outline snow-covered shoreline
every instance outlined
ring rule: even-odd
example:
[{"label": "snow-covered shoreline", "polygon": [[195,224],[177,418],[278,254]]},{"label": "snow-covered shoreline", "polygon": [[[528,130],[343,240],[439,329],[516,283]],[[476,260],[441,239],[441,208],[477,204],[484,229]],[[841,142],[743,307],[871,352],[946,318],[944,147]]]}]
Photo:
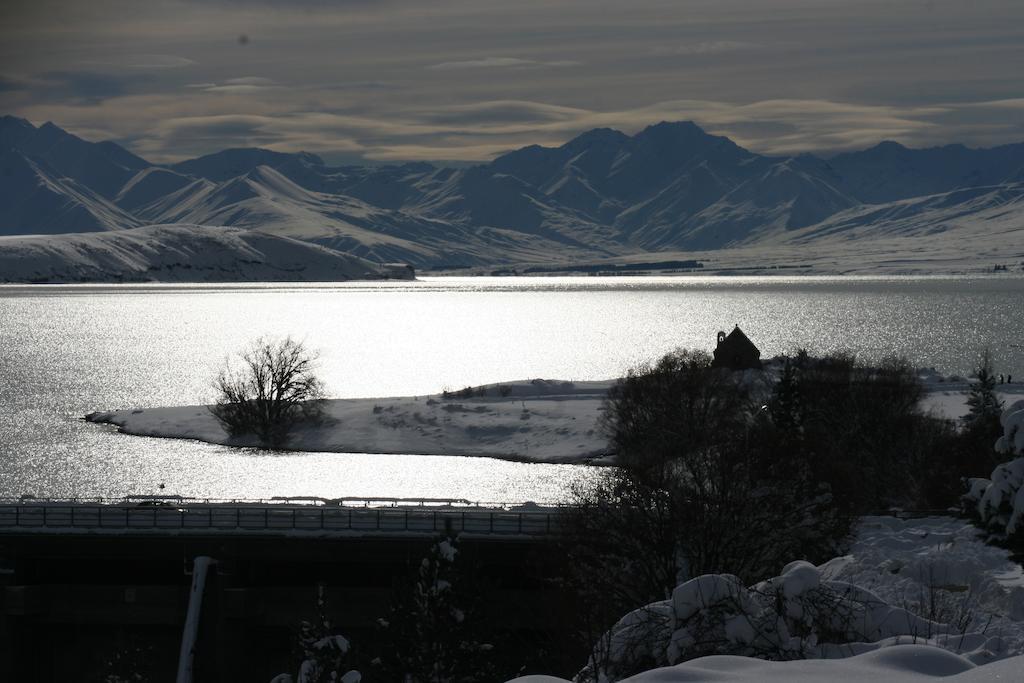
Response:
[{"label": "snow-covered shoreline", "polygon": [[[448,395],[326,400],[324,405],[326,418],[321,426],[296,429],[289,444],[289,450],[331,452],[479,456],[518,461],[554,463],[590,463],[603,457],[607,444],[598,427],[601,406],[612,380],[580,382],[535,379],[479,387],[468,397],[457,391]],[[86,416],[87,421],[117,425],[122,433],[140,436],[191,439],[231,446],[256,447],[256,442],[230,438],[205,406],[174,407],[96,412]]]},{"label": "snow-covered shoreline", "polygon": [[[576,464],[611,464],[606,441],[598,425],[603,401],[614,380],[576,382],[535,379],[475,387],[470,397],[465,391],[421,396],[344,399],[332,399],[324,402],[326,418],[321,425],[296,429],[288,446],[288,451],[475,456],[525,462]],[[86,415],[87,421],[115,425],[126,435],[186,439],[238,447],[258,447],[256,441],[230,438],[204,404],[190,406],[100,411]],[[926,393],[922,403],[924,409],[951,420],[966,414],[967,381],[934,376],[924,377]],[[1000,385],[999,394],[1009,403],[1024,395],[1024,384]]]}]

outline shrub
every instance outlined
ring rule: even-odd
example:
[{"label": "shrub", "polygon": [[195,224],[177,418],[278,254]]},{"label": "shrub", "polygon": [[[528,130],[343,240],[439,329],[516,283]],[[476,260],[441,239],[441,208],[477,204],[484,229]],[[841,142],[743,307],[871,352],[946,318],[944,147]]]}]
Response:
[{"label": "shrub", "polygon": [[804,462],[787,463],[777,460],[782,451],[769,448],[770,411],[761,408],[767,389],[756,374],[712,368],[708,354],[677,350],[655,363],[636,368],[610,392],[602,422],[620,466],[594,484],[578,488],[566,513],[564,544],[570,581],[584,607],[596,611],[582,616],[591,638],[608,628],[609,619],[635,605],[666,598],[680,581],[699,574],[727,572],[753,582],[794,556],[823,560],[830,557],[848,530],[848,521],[838,515],[827,487],[814,480]]},{"label": "shrub", "polygon": [[302,343],[289,337],[279,340],[259,339],[227,364],[214,381],[217,398],[216,404],[209,409],[231,437],[254,435],[262,446],[283,447],[294,428],[301,423],[319,421],[322,417],[323,386],[314,373],[316,356],[307,350]]}]

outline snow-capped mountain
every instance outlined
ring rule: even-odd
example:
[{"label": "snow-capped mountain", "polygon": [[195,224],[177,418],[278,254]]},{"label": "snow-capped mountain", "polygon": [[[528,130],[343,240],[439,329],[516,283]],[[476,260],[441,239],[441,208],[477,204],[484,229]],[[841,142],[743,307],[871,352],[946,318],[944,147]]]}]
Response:
[{"label": "snow-capped mountain", "polygon": [[37,128],[27,121],[9,116],[0,117],[0,151],[13,150],[36,162],[43,162],[61,177],[73,179],[102,197],[112,199],[128,180],[140,170],[152,166],[149,162],[135,155],[113,142],[92,143],[68,133],[52,123],[48,122]]},{"label": "snow-capped mountain", "polygon": [[380,279],[385,275],[377,265],[354,256],[305,242],[238,228],[188,225],[157,225],[123,230],[62,235],[0,237],[0,282],[45,282],[49,283],[102,282],[142,282],[335,281],[357,279]]},{"label": "snow-capped mountain", "polygon": [[20,118],[0,118],[0,235],[113,230],[168,223],[233,226],[315,243],[377,261],[403,260],[422,266],[574,261],[662,251],[686,251],[787,244],[796,245],[841,238],[847,243],[899,235],[918,240],[952,230],[962,236],[995,212],[1024,250],[1024,206],[1017,198],[1024,183],[1024,143],[980,150],[956,145],[916,150],[888,141],[867,150],[824,159],[811,155],[772,158],[747,151],[724,137],[709,135],[693,123],[657,123],[631,136],[609,129],[591,130],[558,147],[527,146],[471,168],[440,168],[424,163],[371,167],[331,167],[313,153],[290,154],[260,149],[231,149],[165,167],[154,165],[113,143],[89,143],[48,123],[38,128]]},{"label": "snow-capped mountain", "polygon": [[64,233],[128,228],[141,224],[136,218],[74,177],[62,173],[37,156],[33,158],[15,149],[0,150],[0,227],[0,234],[35,233]]}]

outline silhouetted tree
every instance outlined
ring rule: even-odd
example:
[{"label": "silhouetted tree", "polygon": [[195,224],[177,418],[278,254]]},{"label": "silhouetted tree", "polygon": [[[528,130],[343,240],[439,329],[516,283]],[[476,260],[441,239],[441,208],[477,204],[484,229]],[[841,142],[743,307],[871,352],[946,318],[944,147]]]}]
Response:
[{"label": "silhouetted tree", "polygon": [[626,377],[610,389],[602,410],[601,427],[609,439],[609,449],[615,453],[619,464],[635,476],[656,485],[664,477],[673,477],[678,468],[696,465],[694,456],[728,440],[743,427],[752,408],[749,388],[741,380],[742,374],[711,367],[712,358],[707,352],[679,349],[665,355],[654,364],[644,364],[629,370]]},{"label": "silhouetted tree", "polygon": [[1005,454],[996,453],[995,441],[1003,434],[1000,418],[1003,406],[995,391],[996,382],[990,354],[987,349],[981,354],[975,373],[976,379],[969,391],[967,401],[969,408],[968,414],[962,419],[959,430],[951,436],[941,449],[936,450],[936,469],[944,469],[943,477],[935,476],[932,491],[934,500],[944,507],[954,503],[967,485],[966,480],[979,477],[984,478],[991,476],[992,469],[1008,458]]},{"label": "silhouetted tree", "polygon": [[638,606],[667,598],[681,581],[703,573],[731,573],[751,582],[772,574],[794,558],[828,559],[848,530],[848,521],[837,514],[827,487],[814,480],[804,463],[782,466],[773,459],[785,450],[773,448],[779,434],[763,401],[768,392],[760,373],[738,373],[712,367],[707,353],[676,350],[653,364],[638,367],[609,392],[602,423],[620,467],[573,491],[573,505],[565,510],[563,551],[567,558],[568,581],[579,597],[582,637],[592,640],[607,630],[614,618]]},{"label": "silhouetted tree", "polygon": [[285,444],[292,430],[301,422],[316,422],[322,418],[323,386],[314,373],[316,356],[307,350],[302,343],[289,337],[279,340],[259,339],[235,359],[230,360],[214,381],[217,403],[209,409],[231,436],[255,435],[261,444],[270,447],[279,447]]},{"label": "silhouetted tree", "polygon": [[924,413],[920,405],[923,388],[913,368],[905,359],[893,358],[870,364],[861,363],[852,354],[838,353],[821,358],[798,360],[794,402],[800,403],[800,440],[790,442],[791,456],[806,463],[813,479],[829,485],[841,510],[854,514],[879,510],[892,505],[915,505],[918,493],[916,484],[922,473],[933,466],[934,453],[926,436],[935,430],[935,420]]},{"label": "silhouetted tree", "polygon": [[1000,418],[1003,408],[1003,403],[996,394],[996,379],[989,350],[985,349],[982,353],[975,372],[976,380],[971,386],[968,394],[967,403],[969,411],[964,420],[967,430],[983,432],[986,437],[992,435],[993,443],[1001,434]]}]

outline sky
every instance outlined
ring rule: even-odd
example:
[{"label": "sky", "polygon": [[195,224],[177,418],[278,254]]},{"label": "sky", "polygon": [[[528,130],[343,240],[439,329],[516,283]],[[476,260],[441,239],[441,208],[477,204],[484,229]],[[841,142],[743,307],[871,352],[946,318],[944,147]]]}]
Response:
[{"label": "sky", "polygon": [[557,145],[592,127],[610,127],[632,133],[658,121],[691,120],[754,151],[767,154],[834,153],[892,140],[916,147],[956,143],[985,146],[1024,141],[1024,3],[1020,0],[593,0],[203,0],[4,0],[0,5],[0,112],[57,125],[93,141],[113,139],[153,162],[168,163],[231,147],[259,146],[280,151],[311,151],[334,163],[417,161],[477,162],[528,144]]}]

